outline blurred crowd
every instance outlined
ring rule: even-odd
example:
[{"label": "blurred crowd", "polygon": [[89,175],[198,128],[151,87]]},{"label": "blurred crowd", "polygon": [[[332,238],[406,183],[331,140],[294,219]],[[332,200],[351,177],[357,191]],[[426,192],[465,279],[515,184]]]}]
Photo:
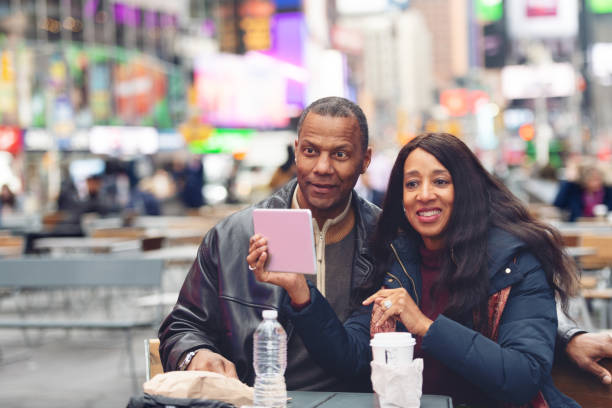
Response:
[{"label": "blurred crowd", "polygon": [[63,170],[61,186],[57,201],[57,210],[76,220],[86,213],[93,213],[103,216],[122,214],[131,214],[155,216],[164,214],[173,215],[184,213],[185,210],[196,209],[205,204],[203,189],[205,177],[202,162],[198,157],[185,161],[176,160],[165,166],[156,168],[151,158],[145,157],[137,160],[123,161],[115,159],[106,159],[103,172],[90,174],[84,180],[75,180],[66,166]]}]

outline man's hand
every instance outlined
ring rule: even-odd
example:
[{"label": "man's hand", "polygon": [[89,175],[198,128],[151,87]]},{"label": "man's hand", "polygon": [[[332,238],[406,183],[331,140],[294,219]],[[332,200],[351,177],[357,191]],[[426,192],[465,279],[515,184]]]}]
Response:
[{"label": "man's hand", "polygon": [[600,378],[602,384],[612,384],[612,377],[609,371],[597,363],[603,358],[612,358],[612,334],[608,333],[582,333],[574,336],[568,343],[566,347],[566,352],[571,360],[582,369],[591,373]]},{"label": "man's hand", "polygon": [[253,271],[256,278],[259,282],[274,284],[285,289],[290,297],[292,302],[296,304],[302,304],[307,303],[310,299],[310,291],[303,274],[284,272],[270,272],[265,270],[265,264],[268,256],[267,247],[267,240],[259,234],[256,234],[249,239],[249,253],[246,258],[249,268]]},{"label": "man's hand", "polygon": [[187,370],[209,371],[219,373],[229,377],[238,379],[234,364],[219,354],[207,349],[199,349],[187,367]]}]

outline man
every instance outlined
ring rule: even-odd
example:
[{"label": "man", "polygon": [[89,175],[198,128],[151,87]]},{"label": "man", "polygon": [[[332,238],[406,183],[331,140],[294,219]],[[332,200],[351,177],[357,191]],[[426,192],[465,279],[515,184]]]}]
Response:
[{"label": "man", "polygon": [[[343,322],[348,316],[351,296],[357,296],[357,290],[374,269],[368,251],[368,237],[373,233],[379,209],[361,198],[352,190],[360,174],[365,173],[371,159],[366,118],[358,106],[343,98],[331,97],[318,100],[305,109],[298,123],[298,138],[295,143],[297,178],[254,207],[277,208],[309,208],[313,213],[318,265],[316,284]],[[198,251],[197,257],[183,285],[176,306],[159,329],[161,359],[166,371],[179,369],[216,371],[252,385],[254,379],[252,364],[252,335],[261,318],[261,310],[271,308],[278,309],[287,293],[278,286],[258,282],[246,261],[249,239],[253,234],[251,206],[224,219],[206,234]],[[311,360],[299,337],[295,335],[291,321],[281,314],[280,319],[288,334],[288,365],[286,373],[287,389],[364,391],[362,383],[337,377],[325,372]],[[584,368],[592,367],[600,357],[612,354],[612,343],[585,333],[576,336],[576,330],[568,330],[566,339],[574,336],[568,345],[568,354]]]}]

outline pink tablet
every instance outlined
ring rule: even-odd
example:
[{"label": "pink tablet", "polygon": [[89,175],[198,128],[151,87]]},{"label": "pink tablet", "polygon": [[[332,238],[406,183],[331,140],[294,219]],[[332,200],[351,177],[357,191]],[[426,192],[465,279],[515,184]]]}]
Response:
[{"label": "pink tablet", "polygon": [[316,274],[316,262],[311,211],[307,209],[253,209],[253,216],[254,232],[263,235],[268,241],[268,261],[266,267],[268,271],[283,272],[291,272],[307,274]]}]

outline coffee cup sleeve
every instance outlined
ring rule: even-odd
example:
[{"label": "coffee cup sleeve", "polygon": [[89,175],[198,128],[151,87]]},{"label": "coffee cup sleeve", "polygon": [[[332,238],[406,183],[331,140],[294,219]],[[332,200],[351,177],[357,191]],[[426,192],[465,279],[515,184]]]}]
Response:
[{"label": "coffee cup sleeve", "polygon": [[422,394],[422,384],[423,360],[419,358],[411,361],[395,365],[390,365],[373,361],[371,363],[372,372],[371,377],[374,392],[376,393],[381,407],[390,406],[412,407],[419,408]]}]

